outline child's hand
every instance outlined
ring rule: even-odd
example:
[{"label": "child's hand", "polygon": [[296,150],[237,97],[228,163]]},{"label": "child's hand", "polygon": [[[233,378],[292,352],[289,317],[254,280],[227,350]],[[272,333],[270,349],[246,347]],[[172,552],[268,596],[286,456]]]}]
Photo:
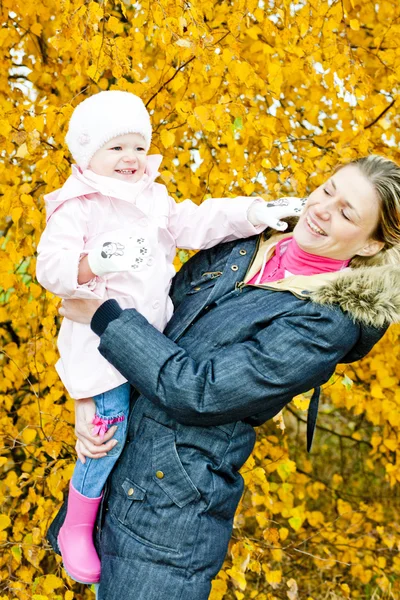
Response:
[{"label": "child's hand", "polygon": [[86,398],[75,401],[75,433],[77,438],[76,449],[79,458],[84,465],[86,457],[95,459],[105,457],[109,451],[118,443],[111,439],[115,433],[117,428],[114,426],[109,429],[103,438],[99,436],[93,436],[92,431],[93,427],[92,422],[96,412],[96,407],[92,398]]},{"label": "child's hand", "polygon": [[292,216],[299,216],[302,211],[308,198],[284,197],[275,201],[271,201],[262,203],[258,201],[253,203],[248,210],[247,217],[250,222],[253,226],[265,225],[280,231],[286,230],[287,224],[280,220],[280,219]]},{"label": "child's hand", "polygon": [[119,241],[109,241],[104,243],[101,247],[95,248],[89,251],[87,256],[90,269],[96,276],[103,276],[110,273],[141,270],[144,265],[144,259],[149,256],[150,250],[149,245],[143,237],[132,236]]}]

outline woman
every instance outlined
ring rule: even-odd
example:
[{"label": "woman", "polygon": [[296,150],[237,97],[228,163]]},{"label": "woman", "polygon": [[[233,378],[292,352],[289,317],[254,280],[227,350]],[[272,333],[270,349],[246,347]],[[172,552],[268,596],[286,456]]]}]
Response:
[{"label": "woman", "polygon": [[[211,581],[222,565],[230,537],[233,517],[244,487],[239,470],[251,452],[255,441],[254,427],[275,416],[294,396],[327,382],[338,363],[354,361],[366,354],[381,337],[390,323],[399,321],[400,307],[400,167],[383,157],[371,156],[342,167],[327,182],[312,193],[292,233],[228,243],[200,253],[190,260],[175,278],[172,295],[176,311],[163,336],[134,310],[122,311],[113,299],[100,306],[80,300],[66,302],[59,312],[75,321],[88,322],[100,337],[99,351],[134,385],[128,442],[111,476],[100,520],[98,543],[102,561],[102,576],[98,592],[98,600],[206,600],[210,592]],[[79,458],[103,456],[113,445],[111,429],[104,445],[90,435],[89,425],[95,409],[90,401],[77,403],[77,449]],[[317,408],[317,398],[314,394],[308,433],[310,446]],[[54,545],[62,512],[49,533]]]}]

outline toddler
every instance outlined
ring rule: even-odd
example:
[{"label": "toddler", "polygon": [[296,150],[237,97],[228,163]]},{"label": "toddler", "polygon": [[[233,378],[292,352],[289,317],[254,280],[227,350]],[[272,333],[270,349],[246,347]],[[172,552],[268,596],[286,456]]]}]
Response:
[{"label": "toddler", "polygon": [[[46,195],[47,223],[38,247],[37,279],[47,289],[61,298],[117,299],[121,307],[138,309],[161,332],[172,315],[173,307],[168,295],[174,271],[173,261],[177,247],[191,249],[208,248],[221,242],[254,235],[269,225],[282,230],[287,226],[278,220],[301,210],[301,203],[295,200],[275,206],[256,198],[208,199],[199,206],[188,200],[177,204],[169,197],[165,186],[155,182],[162,157],[157,155],[148,156],[152,132],[149,115],[142,101],[130,92],[106,91],[91,96],[78,105],[71,117],[66,142],[76,163],[72,168],[72,174],[61,189]],[[83,583],[96,583],[100,577],[100,561],[93,544],[93,527],[105,482],[123,448],[127,428],[130,388],[123,376],[101,356],[97,349],[99,341],[89,326],[63,319],[58,339],[59,359],[56,368],[70,396],[76,400],[93,397],[96,405],[93,433],[102,436],[112,424],[119,424],[115,436],[119,444],[102,459],[77,460],[70,486],[67,515],[59,535],[58,541],[65,568],[71,577]]]}]

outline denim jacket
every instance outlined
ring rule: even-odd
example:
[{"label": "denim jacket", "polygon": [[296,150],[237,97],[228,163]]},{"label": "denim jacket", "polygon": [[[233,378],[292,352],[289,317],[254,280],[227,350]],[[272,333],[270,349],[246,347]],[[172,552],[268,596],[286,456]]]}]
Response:
[{"label": "denim jacket", "polygon": [[338,273],[327,283],[325,274],[320,285],[320,276],[301,277],[309,282],[303,294],[292,292],[285,280],[270,285],[249,286],[244,283],[256,249],[257,238],[228,243],[200,253],[190,260],[176,276],[172,291],[175,312],[163,335],[148,324],[146,320],[134,310],[121,311],[110,302],[100,308],[91,325],[101,337],[99,350],[151,403],[163,410],[180,424],[206,427],[242,421],[258,425],[273,417],[296,395],[321,385],[329,379],[338,363],[357,360],[366,354],[381,337],[390,323],[398,320],[399,309],[392,305],[396,289],[391,290],[393,276],[399,278],[399,269],[390,266],[348,270]]},{"label": "denim jacket", "polygon": [[[199,253],[188,262],[175,277],[172,293],[175,311],[163,335],[134,309],[122,311],[114,299],[107,302],[95,313],[91,327],[100,337],[99,351],[135,386],[127,443],[110,479],[99,549],[112,562],[104,561],[100,598],[114,598],[109,569],[119,569],[134,598],[150,598],[149,582],[154,580],[154,598],[208,598],[211,580],[222,564],[231,532],[233,517],[243,490],[243,482],[239,470],[253,449],[255,438],[254,427],[273,417],[296,395],[321,385],[329,379],[339,362],[356,360],[365,355],[382,336],[389,324],[400,319],[399,269],[391,267],[348,269],[329,281],[307,278],[307,287],[298,293],[282,282],[277,287],[245,285],[250,268],[260,251],[260,238],[254,238],[226,243]],[[185,582],[180,589],[174,575],[178,572],[191,579],[195,595],[191,595]],[[48,535],[54,546],[59,520]],[[158,597],[156,586],[162,587],[164,594]],[[128,559],[131,565],[132,577],[127,574]]]}]

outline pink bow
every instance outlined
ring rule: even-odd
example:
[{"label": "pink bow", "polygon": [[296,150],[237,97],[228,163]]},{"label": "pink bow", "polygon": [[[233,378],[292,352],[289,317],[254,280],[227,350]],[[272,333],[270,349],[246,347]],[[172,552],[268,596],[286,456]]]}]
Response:
[{"label": "pink bow", "polygon": [[97,415],[93,418],[92,422],[95,426],[92,431],[92,435],[99,435],[103,438],[107,431],[109,423],[98,416]]}]

